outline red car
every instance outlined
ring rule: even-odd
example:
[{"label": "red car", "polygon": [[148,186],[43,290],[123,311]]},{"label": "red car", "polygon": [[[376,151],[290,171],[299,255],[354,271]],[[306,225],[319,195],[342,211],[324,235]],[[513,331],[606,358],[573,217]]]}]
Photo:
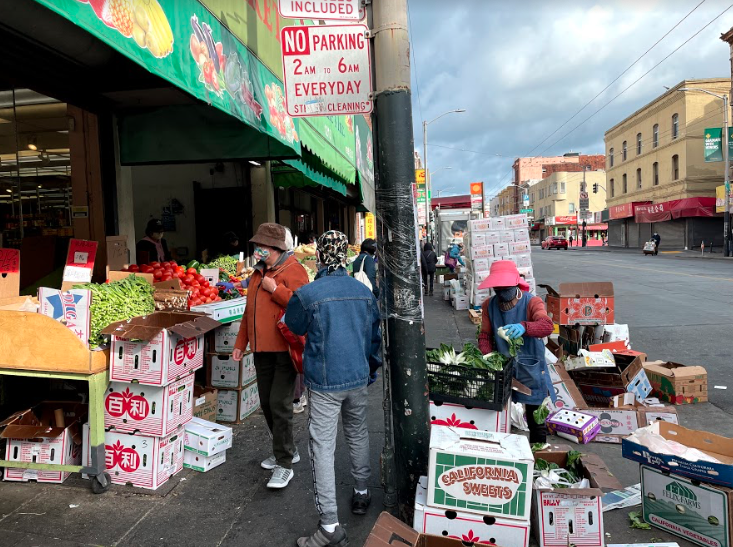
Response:
[{"label": "red car", "polygon": [[561,236],[548,236],[541,244],[542,249],[561,249],[568,250],[568,241],[565,237]]}]

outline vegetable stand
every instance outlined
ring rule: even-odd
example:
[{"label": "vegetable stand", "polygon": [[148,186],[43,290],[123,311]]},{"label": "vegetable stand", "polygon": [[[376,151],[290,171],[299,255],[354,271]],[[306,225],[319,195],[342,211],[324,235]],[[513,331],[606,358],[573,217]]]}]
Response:
[{"label": "vegetable stand", "polygon": [[[50,471],[79,472],[88,474],[91,479],[91,487],[94,493],[106,492],[110,484],[110,476],[105,472],[104,425],[104,396],[108,383],[108,352],[88,350],[70,329],[61,323],[49,317],[37,313],[12,311],[0,311],[0,375],[28,377],[42,379],[61,379],[87,382],[89,389],[88,417],[90,428],[91,465],[87,468],[80,465],[55,465],[23,462],[22,468]],[[0,460],[0,467],[21,467],[17,461]]]}]

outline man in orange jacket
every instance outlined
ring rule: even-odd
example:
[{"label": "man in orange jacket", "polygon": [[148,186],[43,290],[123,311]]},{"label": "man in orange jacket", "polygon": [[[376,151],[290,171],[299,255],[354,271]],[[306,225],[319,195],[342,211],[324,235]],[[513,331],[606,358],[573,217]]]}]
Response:
[{"label": "man in orange jacket", "polygon": [[261,406],[272,436],[273,455],[264,460],[260,465],[265,469],[274,471],[267,487],[277,489],[285,488],[293,477],[292,464],[301,461],[293,440],[293,403],[296,373],[288,352],[288,345],[277,325],[279,319],[295,291],[308,282],[308,276],[303,266],[293,257],[288,255],[287,232],[286,227],[273,223],[263,223],[250,241],[255,245],[254,256],[258,261],[248,286],[248,299],[233,353],[234,360],[240,360],[249,345],[254,357]]}]

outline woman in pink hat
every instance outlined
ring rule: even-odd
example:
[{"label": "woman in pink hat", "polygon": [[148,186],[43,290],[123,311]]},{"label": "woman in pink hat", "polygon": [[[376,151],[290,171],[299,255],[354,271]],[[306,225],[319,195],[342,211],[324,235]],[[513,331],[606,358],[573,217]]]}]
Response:
[{"label": "woman in pink hat", "polygon": [[525,404],[528,425],[530,432],[529,439],[530,443],[545,443],[547,434],[546,426],[535,422],[533,414],[548,395],[554,402],[556,397],[549,375],[544,355],[545,348],[542,339],[553,332],[553,324],[547,313],[542,299],[529,293],[529,287],[520,275],[514,262],[505,260],[492,263],[489,275],[478,289],[492,288],[496,295],[485,301],[482,307],[482,323],[478,341],[479,348],[484,355],[496,350],[510,358],[508,342],[497,335],[497,330],[502,326],[510,339],[524,337],[524,343],[515,361],[514,377],[532,391],[530,395],[517,392],[513,392],[513,401]]}]

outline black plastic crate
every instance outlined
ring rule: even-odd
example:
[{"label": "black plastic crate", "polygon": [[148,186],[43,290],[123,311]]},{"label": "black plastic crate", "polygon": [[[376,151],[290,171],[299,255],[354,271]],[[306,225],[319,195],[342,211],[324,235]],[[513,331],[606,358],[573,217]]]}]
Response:
[{"label": "black plastic crate", "polygon": [[502,371],[492,371],[465,367],[458,365],[446,365],[439,363],[427,362],[427,373],[430,399],[437,402],[445,402],[458,404],[470,407],[502,411],[506,406],[511,395],[514,363],[512,358]]}]

